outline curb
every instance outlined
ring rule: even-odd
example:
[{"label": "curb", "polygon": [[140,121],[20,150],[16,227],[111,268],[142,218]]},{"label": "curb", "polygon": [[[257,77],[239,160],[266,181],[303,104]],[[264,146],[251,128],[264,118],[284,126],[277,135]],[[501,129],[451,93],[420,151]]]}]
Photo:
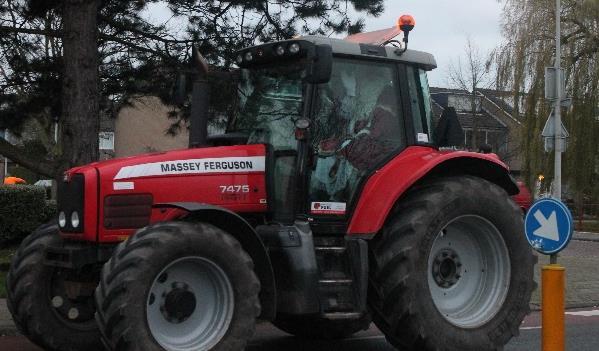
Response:
[{"label": "curb", "polygon": [[575,231],[573,234],[572,240],[580,241],[593,242],[599,242],[599,233],[591,232],[587,232]]},{"label": "curb", "polygon": [[[565,308],[566,311],[575,309],[588,308],[595,308],[599,307],[599,302],[595,301],[591,301],[593,302],[572,303],[566,303]],[[528,304],[532,313],[533,310],[535,312],[542,311],[542,309],[540,305],[532,303]]]},{"label": "curb", "polygon": [[12,326],[14,327],[0,327],[0,337],[5,336],[17,336],[21,335],[18,331],[16,327]]}]

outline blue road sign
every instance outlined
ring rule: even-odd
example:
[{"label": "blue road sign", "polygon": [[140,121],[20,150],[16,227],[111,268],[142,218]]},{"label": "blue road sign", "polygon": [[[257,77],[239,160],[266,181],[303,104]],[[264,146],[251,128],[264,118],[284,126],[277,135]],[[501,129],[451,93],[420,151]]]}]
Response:
[{"label": "blue road sign", "polygon": [[573,221],[572,216],[567,206],[557,199],[549,198],[545,198],[535,201],[528,211],[525,220],[525,231],[527,239],[531,246],[537,251],[544,254],[553,254],[558,252],[565,248],[571,239],[573,232]]}]

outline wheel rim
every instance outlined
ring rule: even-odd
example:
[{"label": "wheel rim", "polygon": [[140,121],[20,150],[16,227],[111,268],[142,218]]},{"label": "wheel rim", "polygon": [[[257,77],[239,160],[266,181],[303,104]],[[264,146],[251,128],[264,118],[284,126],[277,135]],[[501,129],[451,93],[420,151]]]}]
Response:
[{"label": "wheel rim", "polygon": [[217,344],[228,330],[234,312],[234,295],[231,283],[225,272],[211,260],[201,257],[185,257],[173,261],[157,275],[152,284],[146,303],[147,318],[150,331],[157,342],[166,350],[175,351],[208,350]]},{"label": "wheel rim", "polygon": [[[54,314],[64,324],[71,328],[84,331],[93,330],[97,328],[94,316],[95,312],[95,306],[93,296],[93,292],[96,285],[95,283],[83,280],[75,273],[69,270],[57,269],[52,269],[48,274],[48,302],[51,307]],[[72,282],[79,282],[78,288],[73,296],[68,295],[66,285],[68,281],[72,284],[78,284]],[[89,290],[86,294],[78,295],[84,290]]]},{"label": "wheel rim", "polygon": [[470,215],[459,217],[450,222],[437,236],[432,246],[428,261],[428,284],[432,298],[437,309],[445,319],[455,326],[465,328],[475,328],[483,325],[493,318],[501,308],[506,298],[509,288],[511,269],[508,249],[499,230],[489,221],[479,216]]}]

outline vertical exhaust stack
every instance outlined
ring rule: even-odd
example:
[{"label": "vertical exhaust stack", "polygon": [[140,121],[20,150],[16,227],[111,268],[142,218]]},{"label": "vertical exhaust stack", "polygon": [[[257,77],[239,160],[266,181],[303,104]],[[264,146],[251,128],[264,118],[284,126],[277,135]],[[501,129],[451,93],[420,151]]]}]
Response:
[{"label": "vertical exhaust stack", "polygon": [[195,72],[194,77],[191,101],[189,144],[190,148],[202,147],[208,145],[207,141],[208,137],[207,133],[209,104],[210,88],[208,80],[208,75],[209,69],[207,61],[200,53],[197,48],[193,45],[191,62]]}]

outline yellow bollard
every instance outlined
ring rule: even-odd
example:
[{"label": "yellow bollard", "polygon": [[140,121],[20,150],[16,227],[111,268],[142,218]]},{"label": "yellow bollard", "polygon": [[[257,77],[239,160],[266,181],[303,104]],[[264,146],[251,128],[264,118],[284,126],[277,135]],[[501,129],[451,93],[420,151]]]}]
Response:
[{"label": "yellow bollard", "polygon": [[557,264],[550,264],[542,267],[542,351],[565,351],[565,324],[564,320],[565,306],[565,268]]}]

